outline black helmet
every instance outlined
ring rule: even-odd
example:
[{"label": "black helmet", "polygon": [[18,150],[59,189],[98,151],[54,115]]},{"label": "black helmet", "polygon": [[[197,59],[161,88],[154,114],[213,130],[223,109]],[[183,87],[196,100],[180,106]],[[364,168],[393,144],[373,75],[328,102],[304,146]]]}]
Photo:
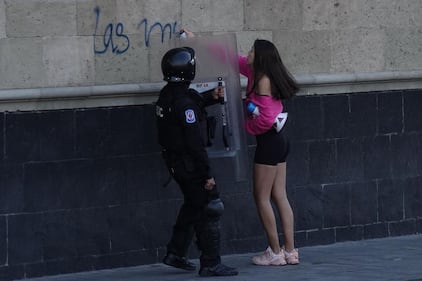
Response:
[{"label": "black helmet", "polygon": [[186,47],[182,47],[180,48],[175,48],[170,50],[163,56],[161,64],[162,72],[164,76],[163,80],[170,82],[181,82],[186,81],[190,82],[194,79],[195,75],[195,52],[192,48]]}]

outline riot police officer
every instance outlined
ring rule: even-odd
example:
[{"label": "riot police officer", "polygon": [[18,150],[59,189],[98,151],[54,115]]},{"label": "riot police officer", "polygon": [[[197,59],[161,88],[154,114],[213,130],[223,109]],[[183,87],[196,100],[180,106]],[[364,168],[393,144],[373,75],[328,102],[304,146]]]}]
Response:
[{"label": "riot police officer", "polygon": [[225,207],[220,198],[211,170],[206,149],[207,131],[206,124],[207,119],[206,106],[218,103],[218,98],[224,94],[224,90],[220,87],[201,94],[188,87],[195,76],[196,61],[194,49],[187,47],[170,49],[163,57],[161,64],[164,80],[168,82],[161,91],[156,106],[158,140],[163,149],[163,158],[173,178],[179,185],[184,197],[184,202],[179,211],[170,241],[167,246],[167,253],[163,260],[165,264],[193,272],[197,267],[187,259],[188,249],[192,241],[193,235],[196,235],[198,248],[201,252],[199,276],[229,276],[238,274],[237,270],[221,263],[219,220]]}]

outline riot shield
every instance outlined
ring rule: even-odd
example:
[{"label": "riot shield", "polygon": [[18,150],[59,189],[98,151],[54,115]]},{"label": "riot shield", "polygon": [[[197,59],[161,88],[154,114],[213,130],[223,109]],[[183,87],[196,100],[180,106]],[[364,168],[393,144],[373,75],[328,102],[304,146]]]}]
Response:
[{"label": "riot shield", "polygon": [[248,173],[248,158],[246,138],[244,128],[243,102],[241,92],[239,71],[237,53],[237,46],[235,34],[221,34],[223,35],[204,36],[188,39],[176,38],[170,41],[169,45],[165,47],[161,51],[161,57],[171,48],[188,46],[195,50],[196,60],[196,72],[195,79],[190,86],[199,92],[203,92],[221,85],[225,87],[225,98],[217,105],[207,107],[208,115],[215,117],[216,123],[214,136],[211,140],[207,149],[210,158],[226,158],[234,167],[237,180],[245,179]]}]

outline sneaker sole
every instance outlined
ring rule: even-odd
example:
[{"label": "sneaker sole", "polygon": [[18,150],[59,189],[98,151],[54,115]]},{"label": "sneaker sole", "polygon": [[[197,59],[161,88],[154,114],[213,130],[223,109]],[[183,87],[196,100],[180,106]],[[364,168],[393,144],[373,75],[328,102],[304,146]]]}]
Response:
[{"label": "sneaker sole", "polygon": [[286,263],[275,263],[261,264],[253,262],[254,265],[261,266],[283,266],[288,264]]}]

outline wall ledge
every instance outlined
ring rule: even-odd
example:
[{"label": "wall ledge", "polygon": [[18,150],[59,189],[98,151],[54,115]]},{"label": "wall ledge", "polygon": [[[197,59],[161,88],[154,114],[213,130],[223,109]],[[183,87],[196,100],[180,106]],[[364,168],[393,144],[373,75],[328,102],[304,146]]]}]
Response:
[{"label": "wall ledge", "polygon": [[[155,101],[160,90],[165,83],[162,82],[158,83],[122,84],[71,87],[60,87],[25,89],[10,89],[0,90],[0,112],[11,111],[43,110],[77,108],[85,108],[150,104]],[[295,76],[301,87],[299,95],[341,94],[345,93],[379,91],[403,90],[408,89],[422,89],[422,70],[420,71],[382,72],[368,73],[348,73],[326,74],[300,74]],[[245,78],[241,78],[241,89],[245,89],[247,82]]]}]

